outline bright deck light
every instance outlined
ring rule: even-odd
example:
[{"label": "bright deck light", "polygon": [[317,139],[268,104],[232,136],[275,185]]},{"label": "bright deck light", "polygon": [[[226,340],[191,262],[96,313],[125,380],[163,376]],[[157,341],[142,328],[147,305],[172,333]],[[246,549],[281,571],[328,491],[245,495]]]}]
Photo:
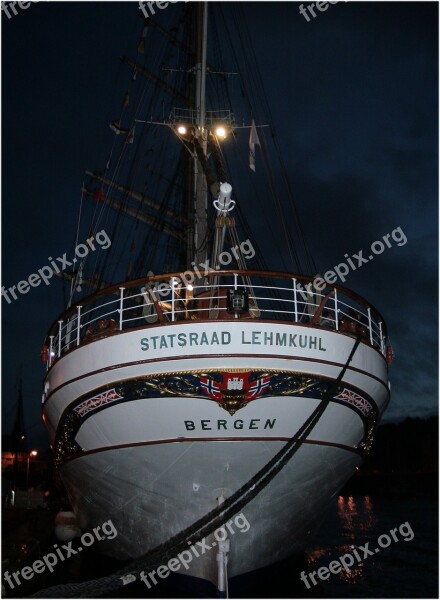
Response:
[{"label": "bright deck light", "polygon": [[179,125],[177,128],[177,132],[181,135],[186,135],[187,133],[187,127],[183,125]]},{"label": "bright deck light", "polygon": [[215,134],[218,138],[222,139],[226,138],[227,134],[227,132],[226,128],[222,126],[219,126],[215,128]]}]

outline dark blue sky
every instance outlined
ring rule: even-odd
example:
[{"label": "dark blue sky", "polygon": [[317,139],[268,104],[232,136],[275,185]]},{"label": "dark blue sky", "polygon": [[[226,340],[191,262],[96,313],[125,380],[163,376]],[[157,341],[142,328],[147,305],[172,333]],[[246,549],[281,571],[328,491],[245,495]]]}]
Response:
[{"label": "dark blue sky", "polygon": [[[402,247],[396,245],[348,276],[346,285],[370,300],[386,318],[396,358],[391,368],[392,400],[385,419],[394,420],[410,416],[427,416],[437,411],[437,260],[438,256],[437,167],[437,109],[438,103],[437,4],[421,2],[339,2],[308,22],[298,12],[299,3],[246,2],[247,22],[274,117],[274,122],[310,246],[321,274],[362,249],[366,255],[371,244],[400,226],[409,241]],[[126,75],[117,58],[123,54],[134,56],[142,24],[136,2],[39,2],[9,19],[2,14],[3,69],[2,236],[2,283],[8,288],[48,263],[48,256],[62,256],[74,243],[83,171],[100,167],[111,142],[108,124],[113,117],[116,99],[123,96]],[[17,376],[22,364],[26,425],[33,445],[45,439],[39,415],[43,369],[38,356],[47,328],[63,309],[62,283],[57,279],[49,286],[37,287],[11,304],[2,301],[3,343],[3,431],[10,431],[15,408]],[[165,11],[182,10],[177,4]]]}]

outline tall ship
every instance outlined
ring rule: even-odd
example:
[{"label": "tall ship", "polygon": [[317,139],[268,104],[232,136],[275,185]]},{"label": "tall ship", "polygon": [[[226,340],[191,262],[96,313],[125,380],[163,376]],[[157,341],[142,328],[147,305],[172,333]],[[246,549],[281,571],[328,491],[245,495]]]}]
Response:
[{"label": "tall ship", "polygon": [[[309,253],[246,26],[246,3],[189,3],[178,3],[151,15],[143,2],[135,57],[121,56],[121,79],[126,82],[108,120],[109,150],[98,169],[87,171],[81,191],[80,213],[70,266],[58,273],[71,287],[66,309],[50,326],[41,354],[46,366],[42,404],[43,420],[51,439],[57,467],[81,529],[88,532],[110,518],[118,534],[114,539],[101,541],[98,550],[118,559],[135,559],[180,537],[180,548],[196,541],[194,525],[203,525],[207,543],[216,550],[200,554],[180,573],[210,582],[224,594],[229,579],[262,568],[302,551],[321,514],[367,455],[389,398],[387,331],[383,316],[364,298],[337,283],[337,275],[321,277]],[[267,241],[270,234],[281,247],[280,268],[267,267],[275,262]],[[250,525],[244,534],[232,534],[234,514]],[[277,94],[272,93],[272,105],[276,110]]]}]

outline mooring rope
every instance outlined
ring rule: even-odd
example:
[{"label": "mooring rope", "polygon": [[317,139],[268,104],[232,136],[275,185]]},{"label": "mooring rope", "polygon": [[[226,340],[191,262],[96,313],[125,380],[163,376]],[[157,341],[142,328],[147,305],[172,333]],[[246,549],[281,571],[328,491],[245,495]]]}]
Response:
[{"label": "mooring rope", "polygon": [[303,444],[323,414],[333,397],[362,339],[358,336],[347,360],[339,375],[330,385],[321,401],[297,432],[269,462],[253,477],[220,505],[190,526],[177,534],[166,542],[158,546],[111,575],[96,579],[79,583],[71,583],[54,586],[39,591],[29,597],[34,598],[79,598],[100,597],[116,590],[124,585],[123,578],[128,575],[142,571],[148,572],[166,563],[184,550],[188,549],[188,544],[193,544],[211,534],[247,505],[286,465]]}]

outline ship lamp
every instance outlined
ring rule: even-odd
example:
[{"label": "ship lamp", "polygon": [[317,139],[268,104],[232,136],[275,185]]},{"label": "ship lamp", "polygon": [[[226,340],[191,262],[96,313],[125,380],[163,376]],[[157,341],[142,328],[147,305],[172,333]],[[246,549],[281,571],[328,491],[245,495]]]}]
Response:
[{"label": "ship lamp", "polygon": [[249,311],[249,303],[248,292],[244,290],[232,290],[232,289],[228,291],[227,304],[227,312],[230,314],[241,314]]}]

